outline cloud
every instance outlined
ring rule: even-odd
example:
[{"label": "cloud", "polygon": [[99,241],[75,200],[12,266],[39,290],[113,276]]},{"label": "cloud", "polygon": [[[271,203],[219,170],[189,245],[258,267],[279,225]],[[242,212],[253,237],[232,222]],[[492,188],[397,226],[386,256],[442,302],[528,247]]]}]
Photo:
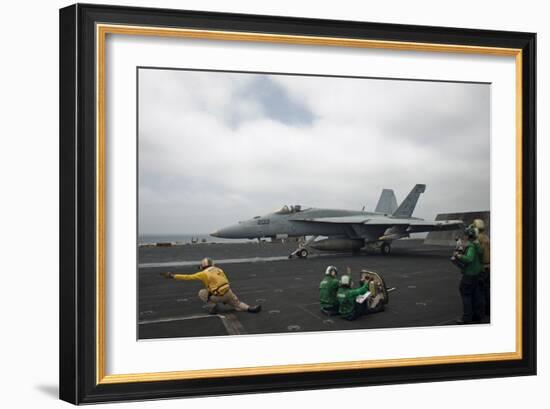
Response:
[{"label": "cloud", "polygon": [[141,234],[157,233],[186,234],[208,232],[236,221],[271,211],[285,203],[330,207],[359,209],[364,205],[373,210],[382,188],[393,188],[400,201],[416,183],[425,183],[429,186],[417,205],[416,216],[430,218],[441,212],[489,209],[490,85],[473,84],[235,73],[140,69],[139,80],[139,220]]}]

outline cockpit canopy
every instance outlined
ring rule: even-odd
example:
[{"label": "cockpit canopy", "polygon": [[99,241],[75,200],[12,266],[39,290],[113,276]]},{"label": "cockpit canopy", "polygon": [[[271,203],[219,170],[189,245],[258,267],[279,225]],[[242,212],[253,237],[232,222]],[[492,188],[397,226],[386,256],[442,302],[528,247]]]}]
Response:
[{"label": "cockpit canopy", "polygon": [[293,205],[287,206],[289,205],[284,205],[283,207],[273,213],[278,214],[289,214],[296,213],[302,211],[302,206],[300,205]]}]

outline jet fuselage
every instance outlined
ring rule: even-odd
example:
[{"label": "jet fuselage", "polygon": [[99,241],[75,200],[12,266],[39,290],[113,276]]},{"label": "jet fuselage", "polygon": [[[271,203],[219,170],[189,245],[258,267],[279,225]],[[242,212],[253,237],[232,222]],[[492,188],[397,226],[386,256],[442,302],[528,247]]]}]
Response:
[{"label": "jet fuselage", "polygon": [[215,237],[234,239],[250,239],[270,237],[274,238],[287,237],[320,236],[359,238],[375,240],[383,234],[386,229],[385,227],[371,227],[367,238],[359,234],[349,225],[337,223],[314,223],[314,219],[323,218],[359,217],[364,219],[391,218],[387,214],[363,211],[356,211],[336,209],[308,208],[292,212],[289,207],[289,212],[279,211],[241,221],[236,224],[225,227],[210,234]]}]

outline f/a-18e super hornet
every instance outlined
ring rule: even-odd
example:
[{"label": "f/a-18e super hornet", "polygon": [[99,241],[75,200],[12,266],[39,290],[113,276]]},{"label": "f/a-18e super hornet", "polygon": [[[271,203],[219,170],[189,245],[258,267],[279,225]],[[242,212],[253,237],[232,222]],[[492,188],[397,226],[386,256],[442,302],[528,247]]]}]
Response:
[{"label": "f/a-18e super hornet", "polygon": [[464,223],[460,220],[432,221],[411,217],[420,195],[425,192],[426,184],[417,184],[398,207],[394,191],[384,188],[374,212],[316,208],[304,208],[300,205],[284,206],[275,212],[253,218],[215,231],[211,235],[215,237],[233,239],[258,239],[270,237],[274,239],[282,239],[290,237],[310,237],[307,241],[301,244],[291,255],[303,258],[308,256],[310,248],[322,251],[346,251],[359,252],[363,247],[377,248],[384,254],[390,254],[391,241],[407,237],[412,233],[460,229]]}]

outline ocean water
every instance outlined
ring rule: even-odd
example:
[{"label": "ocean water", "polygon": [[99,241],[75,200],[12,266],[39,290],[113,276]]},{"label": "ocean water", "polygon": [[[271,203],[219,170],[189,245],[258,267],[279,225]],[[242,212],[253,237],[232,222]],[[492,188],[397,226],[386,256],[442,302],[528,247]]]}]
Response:
[{"label": "ocean water", "polygon": [[139,245],[151,243],[168,242],[182,244],[191,243],[194,238],[200,243],[204,240],[208,243],[236,243],[257,242],[257,240],[239,239],[227,239],[214,237],[207,234],[156,234],[158,235],[153,234],[149,235],[140,235],[138,238],[138,243]]}]

